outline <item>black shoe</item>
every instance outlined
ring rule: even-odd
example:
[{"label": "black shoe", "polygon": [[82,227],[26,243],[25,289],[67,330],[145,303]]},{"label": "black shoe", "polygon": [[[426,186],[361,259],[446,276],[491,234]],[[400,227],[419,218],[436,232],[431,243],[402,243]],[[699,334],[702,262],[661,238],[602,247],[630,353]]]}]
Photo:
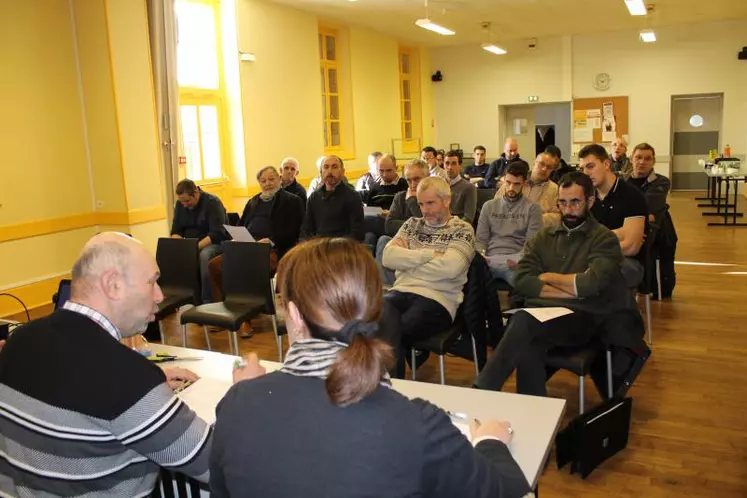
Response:
[{"label": "black shoe", "polygon": [[419,350],[415,349],[415,363],[414,369],[411,363],[411,356],[412,356],[409,350],[405,358],[407,363],[410,368],[416,370],[426,362],[430,354],[430,352],[426,350]]},{"label": "black shoe", "polygon": [[618,369],[615,364],[615,360],[613,360],[613,391],[615,399],[623,399],[639,374],[652,352],[650,348],[644,345],[644,349],[635,350],[627,349],[623,350],[628,356],[627,366],[622,374],[617,373]]}]

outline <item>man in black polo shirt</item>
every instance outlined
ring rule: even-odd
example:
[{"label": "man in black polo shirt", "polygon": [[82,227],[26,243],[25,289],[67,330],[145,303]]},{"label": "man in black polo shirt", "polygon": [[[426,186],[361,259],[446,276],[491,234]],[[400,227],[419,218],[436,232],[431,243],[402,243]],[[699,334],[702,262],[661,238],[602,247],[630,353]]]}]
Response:
[{"label": "man in black polo shirt", "polygon": [[364,240],[363,207],[360,195],[356,191],[343,185],[344,167],[342,159],[334,155],[330,155],[325,158],[320,171],[322,186],[313,192],[309,197],[304,221],[301,230],[301,239],[304,240],[319,236],[328,237],[351,237],[360,241]]},{"label": "man in black polo shirt", "polygon": [[184,179],[177,184],[176,189],[177,201],[175,207],[171,233],[171,238],[199,238],[198,246],[200,250],[200,268],[202,287],[202,303],[212,302],[212,296],[210,280],[208,270],[208,264],[211,259],[221,253],[220,244],[225,239],[224,230],[224,225],[228,223],[226,210],[220,199],[215,195],[202,191],[191,179]]},{"label": "man in black polo shirt", "polygon": [[590,177],[595,188],[595,201],[591,209],[592,216],[603,225],[612,230],[619,240],[624,258],[621,266],[625,280],[629,287],[636,287],[643,276],[643,268],[635,258],[643,246],[648,208],[645,198],[639,190],[612,172],[610,158],[606,150],[600,144],[591,144],[582,148],[579,153],[580,169]]}]

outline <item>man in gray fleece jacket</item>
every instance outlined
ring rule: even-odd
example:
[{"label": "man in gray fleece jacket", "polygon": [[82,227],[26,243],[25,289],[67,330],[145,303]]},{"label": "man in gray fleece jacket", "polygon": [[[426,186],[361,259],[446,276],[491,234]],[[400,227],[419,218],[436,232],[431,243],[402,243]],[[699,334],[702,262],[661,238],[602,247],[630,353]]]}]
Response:
[{"label": "man in gray fleece jacket", "polygon": [[521,194],[528,177],[528,169],[521,163],[516,162],[509,165],[503,180],[503,196],[488,201],[483,205],[478,223],[476,235],[476,249],[487,261],[495,278],[503,280],[513,287],[516,265],[523,255],[525,244],[542,228],[542,211],[540,206]]},{"label": "man in gray fleece jacket", "polygon": [[474,221],[476,211],[477,197],[476,187],[461,176],[462,162],[461,156],[455,151],[450,151],[446,153],[444,161],[445,166],[451,191],[451,196],[450,211],[452,215],[460,218],[470,224]]}]

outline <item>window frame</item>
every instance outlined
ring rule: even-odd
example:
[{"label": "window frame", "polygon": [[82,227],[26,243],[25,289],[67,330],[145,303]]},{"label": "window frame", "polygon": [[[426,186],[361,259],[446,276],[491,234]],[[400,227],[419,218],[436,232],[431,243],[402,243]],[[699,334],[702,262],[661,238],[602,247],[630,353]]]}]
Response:
[{"label": "window frame", "polygon": [[[418,55],[413,48],[400,46],[398,52],[399,97],[401,125],[401,130],[402,150],[406,153],[418,153],[421,147],[422,135],[422,128],[421,119],[416,119],[415,113],[420,111],[421,107],[420,92],[420,83],[418,78],[420,77]],[[405,109],[406,103],[410,103],[410,119],[406,121]],[[403,60],[406,55],[409,61],[408,66],[408,72],[405,74]],[[405,82],[407,82],[409,87],[409,98],[405,98],[404,89]],[[406,127],[409,122],[411,130],[411,136],[408,140],[406,133]]]},{"label": "window frame", "polygon": [[[324,150],[325,154],[343,155],[344,145],[344,124],[342,108],[343,95],[340,74],[340,38],[337,30],[320,26],[318,33],[320,64],[320,75],[322,79],[322,96],[324,100],[323,115],[323,132],[327,138],[324,142]],[[335,60],[327,60],[327,37],[331,37],[334,41],[335,49]],[[337,92],[332,94],[329,90],[329,70],[335,70],[335,81]],[[331,145],[332,139],[332,126],[333,122],[338,124],[339,145]],[[337,98],[337,109],[338,115],[337,119],[332,119],[330,101],[333,96]]]}]

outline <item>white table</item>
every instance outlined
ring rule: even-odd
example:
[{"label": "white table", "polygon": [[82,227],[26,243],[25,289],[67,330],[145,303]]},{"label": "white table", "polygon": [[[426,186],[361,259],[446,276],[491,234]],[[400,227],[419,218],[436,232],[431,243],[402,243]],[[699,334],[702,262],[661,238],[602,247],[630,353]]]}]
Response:
[{"label": "white table", "polygon": [[[422,398],[446,410],[463,413],[478,419],[497,419],[510,421],[515,431],[510,450],[531,486],[535,488],[547,458],[565,408],[566,400],[480,390],[395,379],[392,387],[409,398]],[[174,361],[160,364],[165,368],[172,367],[186,368],[201,376],[200,381],[184,390],[179,396],[201,417],[211,423],[215,420],[215,407],[231,385],[233,364],[237,357],[213,352],[152,344],[153,353],[166,353],[180,357],[202,357],[201,361]],[[280,368],[281,364],[276,362],[262,361],[262,365],[270,372]]]}]

